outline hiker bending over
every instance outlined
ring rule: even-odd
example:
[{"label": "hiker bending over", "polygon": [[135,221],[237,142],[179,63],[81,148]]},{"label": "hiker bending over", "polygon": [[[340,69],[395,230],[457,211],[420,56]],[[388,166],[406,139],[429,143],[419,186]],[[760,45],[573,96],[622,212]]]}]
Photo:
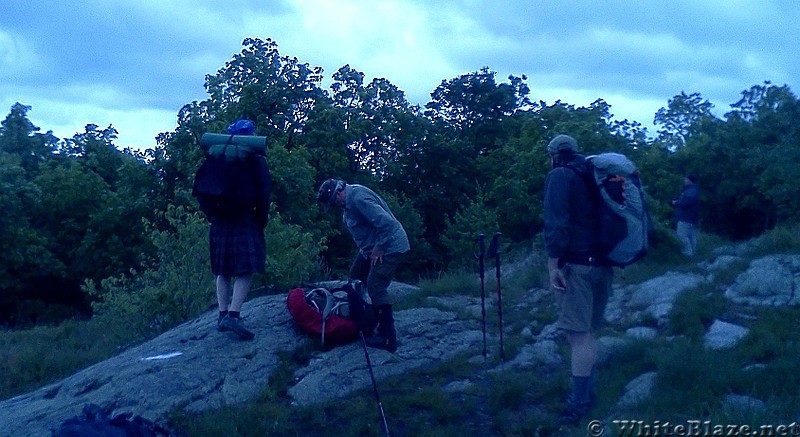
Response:
[{"label": "hiker bending over", "polygon": [[547,149],[553,169],[547,174],[544,190],[544,243],[547,254],[550,285],[556,290],[559,307],[558,328],[564,331],[570,348],[571,362],[572,390],[558,421],[559,425],[576,425],[590,408],[593,402],[593,369],[596,359],[596,346],[593,332],[601,323],[611,289],[613,270],[607,263],[598,258],[598,240],[597,223],[599,200],[576,172],[566,165],[579,168],[587,163],[584,156],[579,154],[577,142],[570,136],[558,135],[548,144]]},{"label": "hiker bending over", "polygon": [[343,208],[343,221],[350,232],[358,250],[349,271],[350,278],[359,280],[366,284],[367,290],[375,309],[378,323],[377,334],[365,332],[367,346],[383,348],[393,353],[397,347],[391,299],[387,291],[398,266],[410,248],[406,232],[382,198],[369,188],[356,184],[347,184],[342,180],[328,179],[319,186],[317,197],[326,212],[332,206]]},{"label": "hiker bending over", "polygon": [[[255,273],[265,271],[266,251],[264,229],[267,225],[271,184],[268,166],[263,156],[253,153],[240,160],[226,160],[224,154],[220,157],[208,156],[198,171],[194,183],[193,193],[198,199],[201,209],[211,222],[209,236],[211,270],[216,277],[216,289],[219,311],[217,327],[218,331],[231,331],[244,340],[254,339],[254,334],[244,326],[240,318],[241,308],[250,290],[252,278]],[[254,135],[255,125],[250,120],[240,120],[226,128],[231,135]],[[223,193],[218,195],[205,194],[206,191]]]},{"label": "hiker bending over", "polygon": [[682,191],[678,198],[671,203],[675,209],[675,218],[677,222],[676,229],[676,233],[682,244],[682,254],[687,257],[695,256],[698,237],[699,211],[699,190],[697,184],[697,176],[690,174],[684,178],[684,186]]}]

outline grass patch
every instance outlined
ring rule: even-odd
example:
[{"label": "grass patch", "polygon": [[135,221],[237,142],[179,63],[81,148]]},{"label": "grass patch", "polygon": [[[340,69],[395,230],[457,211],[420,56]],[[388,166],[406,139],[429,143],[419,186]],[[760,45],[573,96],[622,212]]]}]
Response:
[{"label": "grass patch", "polygon": [[696,289],[682,293],[676,299],[669,315],[669,325],[667,331],[669,335],[683,335],[695,340],[701,339],[716,318],[728,311],[730,305],[721,293],[716,290],[713,284],[705,284]]},{"label": "grass patch", "polygon": [[772,254],[800,253],[800,224],[794,224],[792,225],[785,225],[779,226],[771,230],[754,240],[754,244],[750,251],[751,255],[756,256],[760,256]]},{"label": "grass patch", "polygon": [[[25,330],[9,331],[0,331],[0,398],[5,399],[37,388],[67,376],[80,369],[103,360],[119,352],[120,346],[131,340],[123,336],[116,335],[93,321],[79,321],[69,320],[55,326],[40,326]],[[55,349],[59,353],[52,353]]]},{"label": "grass patch", "polygon": [[428,297],[438,296],[475,295],[480,296],[480,287],[478,275],[469,273],[465,271],[459,271],[451,273],[442,273],[436,278],[422,280],[419,284],[419,291],[406,296],[400,301],[395,304],[397,310],[422,307],[427,305],[426,301]]}]

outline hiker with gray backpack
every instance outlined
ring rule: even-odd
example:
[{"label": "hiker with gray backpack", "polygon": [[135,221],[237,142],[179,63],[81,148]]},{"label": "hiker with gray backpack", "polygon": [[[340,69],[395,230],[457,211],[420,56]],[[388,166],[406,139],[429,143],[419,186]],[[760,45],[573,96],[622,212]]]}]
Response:
[{"label": "hiker with gray backpack", "polygon": [[372,190],[359,184],[348,184],[338,179],[328,179],[321,184],[316,197],[326,212],[332,207],[343,208],[343,222],[348,229],[358,249],[350,268],[349,275],[351,280],[359,280],[365,284],[374,309],[377,322],[377,334],[370,332],[364,332],[366,345],[383,349],[393,352],[397,349],[397,339],[394,321],[392,302],[387,290],[399,265],[410,248],[407,235],[402,225],[395,217],[384,200]]},{"label": "hiker with gray backpack", "polygon": [[623,267],[640,259],[647,252],[649,219],[638,173],[634,165],[623,154],[607,153],[589,157],[580,154],[577,141],[568,135],[558,135],[546,145],[553,169],[546,176],[544,191],[544,244],[548,259],[547,265],[550,284],[556,292],[559,308],[557,327],[565,333],[570,349],[571,391],[558,420],[558,426],[576,425],[588,412],[594,401],[594,366],[596,359],[596,345],[593,332],[600,327],[611,290],[614,266]]},{"label": "hiker with gray backpack", "polygon": [[217,330],[234,332],[241,340],[253,340],[254,334],[241,322],[240,311],[250,290],[252,278],[255,273],[264,271],[266,259],[266,248],[264,230],[268,221],[271,182],[269,170],[265,159],[267,138],[254,136],[255,126],[251,120],[239,120],[227,127],[228,134],[204,134],[200,142],[206,153],[206,157],[195,175],[192,194],[197,198],[200,208],[210,222],[209,238],[211,271],[216,277],[216,291],[219,309]]}]

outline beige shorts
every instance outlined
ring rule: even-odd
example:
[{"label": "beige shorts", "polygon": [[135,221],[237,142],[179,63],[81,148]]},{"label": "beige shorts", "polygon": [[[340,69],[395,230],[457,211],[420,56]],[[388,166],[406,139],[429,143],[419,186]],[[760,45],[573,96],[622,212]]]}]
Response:
[{"label": "beige shorts", "polygon": [[564,330],[574,332],[590,332],[599,328],[602,324],[604,317],[604,313],[611,291],[613,276],[613,268],[606,266],[590,266],[568,263],[562,268],[566,281],[566,290],[558,291],[559,317],[557,323],[557,327]]}]

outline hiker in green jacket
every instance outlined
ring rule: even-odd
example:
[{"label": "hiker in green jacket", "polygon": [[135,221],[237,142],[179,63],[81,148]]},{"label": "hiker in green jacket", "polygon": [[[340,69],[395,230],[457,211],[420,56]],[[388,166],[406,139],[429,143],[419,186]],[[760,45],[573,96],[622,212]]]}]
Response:
[{"label": "hiker in green jacket", "polygon": [[397,268],[410,248],[406,232],[401,224],[395,217],[384,200],[369,188],[356,184],[346,184],[343,180],[328,179],[319,186],[317,197],[326,212],[332,206],[343,208],[343,220],[358,248],[358,252],[353,260],[349,273],[350,278],[362,281],[365,284],[375,310],[378,323],[377,335],[365,332],[367,346],[383,348],[393,353],[397,349],[397,344],[391,299],[387,291]]}]

